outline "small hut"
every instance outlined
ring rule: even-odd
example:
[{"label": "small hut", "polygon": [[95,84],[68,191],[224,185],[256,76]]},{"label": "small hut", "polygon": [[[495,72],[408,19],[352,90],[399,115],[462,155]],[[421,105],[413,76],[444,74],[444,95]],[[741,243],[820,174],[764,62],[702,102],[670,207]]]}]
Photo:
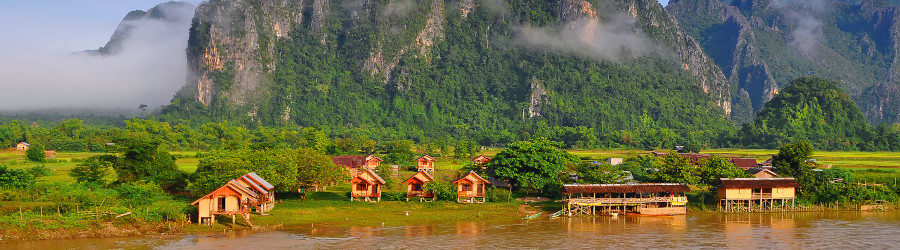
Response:
[{"label": "small hut", "polygon": [[488,157],[487,156],[483,154],[478,156],[472,160],[475,165],[482,164],[489,162],[492,159]]},{"label": "small hut", "polygon": [[232,215],[232,223],[235,223],[235,215],[240,215],[252,226],[249,215],[252,207],[259,202],[255,192],[246,188],[235,180],[231,180],[221,187],[191,203],[191,205],[198,205],[198,223],[210,225],[215,223],[215,215]]},{"label": "small hut", "polygon": [[[490,183],[472,170],[465,175],[453,182],[453,183],[457,185],[458,201],[460,203],[485,203],[485,186]],[[478,198],[481,198],[479,202]]]},{"label": "small hut", "polygon": [[781,211],[793,209],[796,193],[796,189],[800,186],[794,178],[733,178],[735,179],[721,178],[721,184],[717,189],[720,208],[727,212],[751,212],[774,211]]},{"label": "small hut", "polygon": [[774,178],[778,177],[778,174],[774,172],[769,169],[761,167],[757,167],[753,168],[750,168],[744,171],[747,173],[753,175],[757,178]]},{"label": "small hut", "polygon": [[383,160],[373,155],[359,156],[361,155],[343,155],[341,156],[336,156],[332,158],[334,164],[341,167],[351,175],[349,176],[355,176],[360,173],[366,169],[376,169]]},{"label": "small hut", "polygon": [[29,143],[23,142],[19,142],[16,146],[16,150],[21,151],[27,151],[28,149],[31,145]]},{"label": "small hut", "polygon": [[275,199],[274,186],[258,175],[254,172],[251,172],[235,180],[247,189],[254,191],[257,195],[258,203],[254,206],[260,214],[270,211],[275,206]]},{"label": "small hut", "polygon": [[428,183],[434,180],[432,176],[426,171],[421,170],[412,176],[407,179],[403,182],[406,186],[407,194],[407,202],[411,198],[419,198],[419,201],[428,201],[429,197],[434,202],[434,195],[432,192],[424,190],[424,186]]},{"label": "small hut", "polygon": [[426,154],[416,160],[417,167],[417,171],[425,171],[429,173],[429,174],[433,174],[434,172],[434,162],[436,162],[436,159]]},{"label": "small hut", "polygon": [[353,178],[351,180],[351,196],[350,200],[352,201],[357,198],[367,201],[372,201],[372,198],[376,198],[376,201],[380,201],[382,186],[387,183],[371,169],[365,169],[365,170]]}]

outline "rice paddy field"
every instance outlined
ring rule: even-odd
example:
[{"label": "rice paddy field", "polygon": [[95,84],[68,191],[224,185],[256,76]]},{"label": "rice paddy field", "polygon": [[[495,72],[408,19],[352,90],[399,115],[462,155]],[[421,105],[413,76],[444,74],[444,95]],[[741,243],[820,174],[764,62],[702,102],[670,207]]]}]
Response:
[{"label": "rice paddy field", "polygon": [[[883,182],[892,181],[900,177],[900,153],[894,152],[855,152],[833,151],[818,151],[813,155],[821,167],[839,167],[853,171],[859,181],[870,181]],[[75,152],[60,152],[43,164],[54,171],[54,175],[42,177],[38,180],[49,182],[60,181],[64,182],[73,181],[67,173],[85,158],[103,153]],[[586,161],[598,161],[602,162],[609,158],[626,158],[637,155],[648,154],[653,151],[639,150],[568,150],[573,154]],[[703,154],[711,154],[726,157],[732,157],[753,158],[760,162],[767,160],[777,153],[777,150],[755,149],[711,149],[702,151]],[[465,159],[461,160],[439,157],[435,166],[438,171],[436,174],[439,179],[449,179],[455,177],[455,171],[471,162]],[[32,167],[36,164],[26,161],[24,152],[10,149],[0,151],[0,164],[16,169]],[[195,172],[200,161],[197,157],[197,152],[187,151],[169,152],[177,158],[176,163],[179,169],[188,172]],[[484,153],[489,156],[495,155],[500,149],[488,149]],[[408,176],[414,172],[402,170],[398,176]]]}]

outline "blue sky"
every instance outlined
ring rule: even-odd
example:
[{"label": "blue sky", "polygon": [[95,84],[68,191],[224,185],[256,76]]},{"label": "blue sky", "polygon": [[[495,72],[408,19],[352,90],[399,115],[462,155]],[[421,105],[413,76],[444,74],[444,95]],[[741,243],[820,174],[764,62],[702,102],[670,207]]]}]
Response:
[{"label": "blue sky", "polygon": [[[105,44],[125,14],[133,10],[148,10],[164,0],[81,0],[77,1],[65,0],[28,0],[26,1],[5,1],[0,8],[0,28],[4,33],[4,39],[0,39],[0,54],[6,49],[27,50],[43,50],[43,52],[67,52],[86,49],[95,49]],[[196,4],[200,0],[189,0]]]}]

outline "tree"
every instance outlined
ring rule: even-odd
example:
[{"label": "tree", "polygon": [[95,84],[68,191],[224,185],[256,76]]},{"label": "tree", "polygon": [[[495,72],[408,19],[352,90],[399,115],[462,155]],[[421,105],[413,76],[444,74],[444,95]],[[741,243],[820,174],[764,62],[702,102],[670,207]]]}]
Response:
[{"label": "tree", "polygon": [[650,178],[655,181],[662,182],[682,183],[691,184],[698,184],[700,180],[697,169],[694,165],[692,165],[687,157],[680,155],[674,151],[670,151],[660,162],[657,162],[657,171],[650,174]]},{"label": "tree", "polygon": [[46,158],[43,146],[39,144],[32,144],[28,149],[26,152],[26,159],[30,161],[37,162],[44,162]]},{"label": "tree", "polygon": [[183,189],[186,184],[186,173],[179,170],[175,164],[175,158],[167,152],[159,149],[160,141],[152,138],[145,133],[127,133],[126,135],[116,139],[116,150],[119,154],[118,159],[114,162],[113,166],[118,177],[117,182],[124,183],[141,180],[147,180],[155,183],[170,192],[175,192]]},{"label": "tree", "polygon": [[93,183],[102,184],[104,179],[108,173],[108,170],[111,165],[111,162],[103,160],[99,157],[90,157],[83,162],[79,164],[69,172],[69,175],[75,179],[76,179],[76,182],[83,183]]},{"label": "tree", "polygon": [[697,164],[699,176],[699,184],[711,187],[717,186],[721,183],[720,178],[732,178],[751,177],[745,171],[731,163],[725,158],[717,156],[710,156],[712,157],[700,159],[696,162]]},{"label": "tree", "polygon": [[522,141],[509,144],[507,148],[498,153],[491,161],[486,164],[487,172],[493,174],[494,178],[510,180],[511,184],[517,187],[538,190],[554,188],[562,184],[560,176],[566,171],[566,165],[579,161],[577,157],[561,149],[562,143],[548,140],[543,137],[528,141]]},{"label": "tree", "polygon": [[815,165],[815,163],[810,160],[814,152],[813,146],[805,141],[801,141],[796,143],[789,143],[782,146],[777,154],[773,157],[773,165],[781,176],[791,177],[795,177],[802,186],[806,183],[810,183],[811,173]]},{"label": "tree", "polygon": [[604,184],[609,183],[616,183],[623,177],[624,173],[613,166],[609,164],[596,164],[588,162],[582,162],[576,166],[576,170],[580,178],[579,182]]}]

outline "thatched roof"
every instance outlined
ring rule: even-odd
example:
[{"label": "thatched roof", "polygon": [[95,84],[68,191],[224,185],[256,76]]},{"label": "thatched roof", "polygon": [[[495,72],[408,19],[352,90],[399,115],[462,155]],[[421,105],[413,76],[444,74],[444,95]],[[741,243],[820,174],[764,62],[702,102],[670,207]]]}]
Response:
[{"label": "thatched roof", "polygon": [[780,188],[799,187],[799,185],[795,179],[789,177],[787,178],[733,178],[735,179],[724,178],[720,179],[722,184],[721,183],[721,187],[726,188],[742,189],[749,188]]},{"label": "thatched roof", "polygon": [[565,184],[560,192],[564,194],[579,193],[650,193],[673,192],[689,192],[690,188],[686,184],[680,183],[637,183],[633,184]]}]

